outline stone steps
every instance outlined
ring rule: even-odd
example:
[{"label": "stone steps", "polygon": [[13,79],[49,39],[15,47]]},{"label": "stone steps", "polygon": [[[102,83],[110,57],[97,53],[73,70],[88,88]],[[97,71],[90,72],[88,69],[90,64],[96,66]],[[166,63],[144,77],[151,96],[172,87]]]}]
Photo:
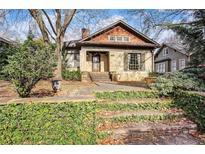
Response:
[{"label": "stone steps", "polygon": [[[132,124],[134,125],[128,127],[120,128],[113,130],[112,129],[113,133],[112,136],[114,140],[119,140],[123,141],[127,144],[143,144],[149,142],[149,144],[166,144],[167,141],[170,140],[170,137],[175,138],[173,144],[176,144],[176,136],[184,135],[189,136],[197,131],[197,127],[196,124],[192,123],[193,122],[186,120],[188,121],[181,120],[181,121],[169,123],[145,123],[140,123]],[[198,141],[194,139],[194,143],[192,139],[192,144],[199,144],[199,141]],[[187,142],[191,142],[189,141],[191,140],[187,141]],[[183,141],[186,142],[185,140]]]},{"label": "stone steps", "polygon": [[[184,117],[184,112],[180,109],[174,108],[172,107],[168,109],[156,110],[149,110],[146,108],[139,110],[132,110],[128,111],[119,109],[120,110],[112,110],[107,109],[97,112],[97,116],[103,119],[97,130],[100,131],[106,132],[110,134],[106,139],[99,141],[100,144],[132,144],[136,145],[145,144],[203,144],[198,138],[194,137],[197,131],[197,125]],[[131,101],[130,100],[126,101],[124,100],[108,102],[108,104],[114,103],[115,104],[119,103],[124,105],[128,104],[149,103],[165,103],[172,100],[166,99],[159,101],[162,99],[153,100],[153,102],[143,101],[145,100],[139,102],[139,99],[135,99]],[[150,101],[153,99],[148,99]]]},{"label": "stone steps", "polygon": [[179,121],[165,122],[145,122],[131,123],[127,123],[116,128],[112,129],[111,128],[108,132],[112,135],[110,137],[112,141],[111,140],[111,144],[133,144],[137,145],[142,144],[202,144],[201,141],[193,137],[193,134],[197,132],[197,125],[190,121],[184,118],[182,119],[177,120]]},{"label": "stone steps", "polygon": [[111,81],[110,77],[109,72],[90,72],[89,75],[90,73],[90,77],[93,82],[99,82],[99,81],[103,82],[103,81],[107,82]]}]

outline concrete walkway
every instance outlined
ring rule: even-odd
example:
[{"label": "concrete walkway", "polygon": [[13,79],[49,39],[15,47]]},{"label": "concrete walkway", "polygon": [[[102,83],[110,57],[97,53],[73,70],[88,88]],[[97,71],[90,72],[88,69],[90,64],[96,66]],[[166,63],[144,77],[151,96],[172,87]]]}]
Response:
[{"label": "concrete walkway", "polygon": [[135,85],[127,85],[114,82],[106,83],[99,82],[95,83],[95,86],[85,87],[74,91],[69,94],[70,95],[64,96],[55,96],[51,97],[35,98],[34,97],[28,98],[16,98],[11,100],[7,102],[0,103],[1,104],[18,103],[37,102],[51,102],[49,103],[56,102],[70,102],[89,101],[93,101],[95,100],[95,96],[94,92],[114,91],[135,91],[148,90],[148,89],[141,86],[142,87],[139,87]]},{"label": "concrete walkway", "polygon": [[120,91],[143,91],[150,90],[144,87],[143,86],[143,85],[138,86],[134,85],[127,85],[122,83],[112,82],[107,83],[101,82],[95,82],[96,86],[91,88],[89,87],[84,88],[78,91],[71,93],[70,97],[71,96],[94,96],[94,92],[103,92],[107,91],[105,92]]}]

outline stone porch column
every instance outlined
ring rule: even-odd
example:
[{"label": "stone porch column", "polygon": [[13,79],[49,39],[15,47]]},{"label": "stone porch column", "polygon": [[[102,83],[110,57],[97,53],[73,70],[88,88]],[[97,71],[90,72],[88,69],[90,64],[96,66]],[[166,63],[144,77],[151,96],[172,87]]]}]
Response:
[{"label": "stone porch column", "polygon": [[80,71],[82,72],[86,71],[86,50],[82,49],[80,51]]}]

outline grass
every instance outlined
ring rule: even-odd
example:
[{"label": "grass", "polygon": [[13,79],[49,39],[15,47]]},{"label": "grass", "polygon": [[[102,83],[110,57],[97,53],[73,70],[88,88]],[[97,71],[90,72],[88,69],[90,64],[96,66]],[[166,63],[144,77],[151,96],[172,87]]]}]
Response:
[{"label": "grass", "polygon": [[72,103],[50,104],[43,103],[33,104],[22,104],[16,105],[14,104],[10,105],[0,106],[0,144],[96,144],[97,133],[96,130],[96,125],[97,125],[95,116],[96,110],[95,102],[82,102],[80,103]]},{"label": "grass", "polygon": [[117,91],[113,92],[96,92],[95,94],[98,99],[102,99],[117,100],[128,99],[143,98],[158,98],[158,96],[156,92],[150,91]]}]

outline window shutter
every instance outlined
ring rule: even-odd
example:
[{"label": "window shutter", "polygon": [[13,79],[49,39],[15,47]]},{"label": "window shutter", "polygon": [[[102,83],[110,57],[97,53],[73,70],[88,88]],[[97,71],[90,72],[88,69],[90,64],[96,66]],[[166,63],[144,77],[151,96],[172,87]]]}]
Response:
[{"label": "window shutter", "polygon": [[128,71],[128,53],[124,53],[124,70],[127,71]]},{"label": "window shutter", "polygon": [[145,69],[145,53],[142,53],[141,56],[141,62],[140,66],[142,71],[146,70]]}]

